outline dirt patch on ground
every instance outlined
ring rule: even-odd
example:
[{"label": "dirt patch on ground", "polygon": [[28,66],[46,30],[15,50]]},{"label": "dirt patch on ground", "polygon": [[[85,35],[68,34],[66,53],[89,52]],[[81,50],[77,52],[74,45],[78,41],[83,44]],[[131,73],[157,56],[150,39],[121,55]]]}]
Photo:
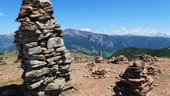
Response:
[{"label": "dirt patch on ground", "polygon": [[151,92],[151,96],[170,96],[170,90],[169,92],[170,86],[170,58],[163,58],[165,59],[160,59],[158,63],[157,61],[157,65],[160,70],[161,70],[161,74],[159,76],[155,76],[154,79],[155,80],[155,84],[157,84],[157,88],[156,86]]},{"label": "dirt patch on ground", "polygon": [[122,70],[126,67],[128,66],[126,65],[117,65],[102,63],[104,64],[97,64],[97,66],[96,68],[100,66],[100,68],[106,69],[109,73],[107,74],[105,78],[97,78],[97,79],[92,76],[92,73],[87,66],[87,63],[80,63],[76,64],[72,64],[72,70],[71,75],[72,73],[72,79],[76,86],[77,90],[78,91],[70,92],[69,94],[65,94],[65,96],[112,96],[113,94],[112,89],[116,80],[116,78],[115,78],[121,71]]},{"label": "dirt patch on ground", "polygon": [[22,69],[21,69],[19,64],[6,64],[4,65],[0,65],[0,83],[11,81],[17,80],[17,79],[21,78],[22,72],[23,72]]},{"label": "dirt patch on ground", "polygon": [[[77,63],[73,62],[71,68],[71,76],[74,87],[75,85],[75,90],[68,91],[62,96],[112,96],[114,95],[113,88],[115,86],[115,82],[117,81],[116,77],[126,68],[127,68],[128,64],[111,64],[103,63],[96,65],[99,67],[107,70],[108,72],[104,78],[94,78],[94,75],[93,77],[92,73],[88,67],[88,62],[81,62]],[[153,77],[156,85],[152,91],[151,91],[149,96],[170,96],[170,90],[169,92],[170,86],[170,58],[161,58],[156,64],[159,69],[161,70],[161,74],[159,74]],[[15,79],[21,78],[22,72],[21,67],[20,69],[19,64],[9,64],[5,65],[0,65],[0,83],[7,82],[13,80],[17,80]]]}]

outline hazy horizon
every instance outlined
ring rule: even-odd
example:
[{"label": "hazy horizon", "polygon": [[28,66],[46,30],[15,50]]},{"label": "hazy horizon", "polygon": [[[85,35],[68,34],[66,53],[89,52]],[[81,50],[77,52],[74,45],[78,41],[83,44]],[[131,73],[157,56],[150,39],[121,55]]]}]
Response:
[{"label": "hazy horizon", "polygon": [[[151,37],[161,37],[170,38],[170,36],[164,35],[154,35],[156,36],[145,35],[131,34],[116,34],[102,33],[97,33],[89,30],[85,30],[79,29],[67,28],[69,29],[63,29],[63,31],[66,30],[71,29],[85,32],[90,32],[96,34],[100,34],[114,36],[138,36]],[[10,32],[12,33],[0,33],[0,35],[6,35],[10,36],[15,34],[15,32]]]}]

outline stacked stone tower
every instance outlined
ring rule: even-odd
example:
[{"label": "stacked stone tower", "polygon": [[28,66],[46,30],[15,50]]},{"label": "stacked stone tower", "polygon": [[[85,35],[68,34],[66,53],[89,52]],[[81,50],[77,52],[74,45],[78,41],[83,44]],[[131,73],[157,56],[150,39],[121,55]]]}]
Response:
[{"label": "stacked stone tower", "polygon": [[22,6],[20,10],[19,17],[18,15],[17,21],[21,23],[21,24],[18,31],[16,31],[15,38],[15,42],[17,47],[19,51],[19,57],[21,60],[21,66],[24,70],[22,78],[23,78],[24,82],[24,87],[26,91],[27,89],[25,96],[58,96],[63,89],[66,84],[70,79],[69,69],[71,62],[68,52],[64,46],[63,37],[62,31],[59,24],[56,23],[54,17],[52,16],[53,14],[53,8],[51,3],[50,0],[23,0]]}]

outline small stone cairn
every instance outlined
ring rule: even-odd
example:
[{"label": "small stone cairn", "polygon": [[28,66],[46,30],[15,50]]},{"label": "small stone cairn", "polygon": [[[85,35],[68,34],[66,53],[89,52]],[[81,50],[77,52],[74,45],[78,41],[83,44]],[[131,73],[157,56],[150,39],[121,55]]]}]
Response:
[{"label": "small stone cairn", "polygon": [[114,96],[147,96],[148,92],[153,88],[153,83],[154,81],[151,76],[147,75],[147,74],[144,69],[142,65],[136,64],[136,62],[135,62],[127,68],[120,76],[119,74],[118,80],[120,81],[116,82],[116,87],[115,85],[114,90],[116,95]]},{"label": "small stone cairn", "polygon": [[102,63],[104,60],[103,55],[101,51],[99,51],[99,52],[95,58],[95,63]]},{"label": "small stone cairn", "polygon": [[135,61],[137,64],[137,61],[139,65],[139,63],[143,64],[144,68],[147,69],[147,73],[150,75],[160,74],[161,72],[157,66],[156,63],[157,62],[160,60],[156,57],[152,57],[154,56],[143,54],[141,54],[139,55],[134,56],[133,61]]},{"label": "small stone cairn", "polygon": [[160,60],[158,58],[154,56],[154,57],[150,55],[142,54],[138,55],[135,55],[133,59],[134,60],[142,60],[142,61],[147,63],[151,65],[152,65],[156,64],[154,63]]},{"label": "small stone cairn", "polygon": [[121,56],[114,57],[109,60],[108,63],[117,64],[129,64],[129,62],[127,58],[128,57],[123,56],[125,55],[119,55]]},{"label": "small stone cairn", "polygon": [[19,17],[18,15],[17,21],[21,23],[19,30],[15,32],[15,42],[17,47],[19,51],[19,59],[21,59],[21,67],[22,67],[24,71],[22,77],[24,81],[24,84],[25,96],[58,96],[62,91],[70,80],[69,67],[70,69],[71,60],[69,56],[69,54],[64,45],[62,31],[59,24],[56,23],[54,17],[52,16],[53,14],[53,8],[51,3],[50,0],[23,0],[22,6],[20,10]]}]

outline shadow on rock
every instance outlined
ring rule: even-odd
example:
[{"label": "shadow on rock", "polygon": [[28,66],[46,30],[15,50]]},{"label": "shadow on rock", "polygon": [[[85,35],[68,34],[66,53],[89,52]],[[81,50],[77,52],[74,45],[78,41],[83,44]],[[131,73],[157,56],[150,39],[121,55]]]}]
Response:
[{"label": "shadow on rock", "polygon": [[22,85],[17,85],[13,84],[11,85],[0,87],[0,96],[24,96],[23,89]]}]

